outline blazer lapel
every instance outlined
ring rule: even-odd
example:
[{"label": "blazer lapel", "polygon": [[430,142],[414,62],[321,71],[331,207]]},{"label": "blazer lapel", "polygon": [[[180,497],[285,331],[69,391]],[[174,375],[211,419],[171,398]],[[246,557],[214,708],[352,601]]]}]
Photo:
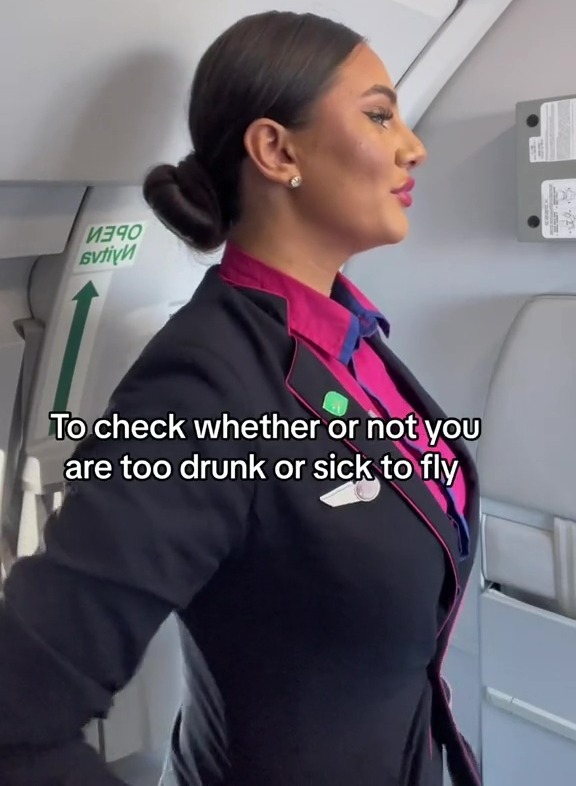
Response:
[{"label": "blazer lapel", "polygon": [[[425,418],[434,423],[441,418],[446,420],[447,416],[421,385],[409,370],[377,335],[367,340],[385,364],[390,375],[408,402]],[[479,482],[476,465],[464,440],[460,438],[449,441],[466,475],[467,494],[466,515],[472,530],[476,530],[479,517]],[[471,549],[471,561],[473,561],[473,553]]]},{"label": "blazer lapel", "polygon": [[[361,424],[352,439],[342,440],[353,450],[372,460],[375,471],[384,477],[384,470],[380,462],[383,455],[389,454],[393,461],[406,458],[389,439],[368,439],[366,423],[372,418],[340,384],[320,360],[304,345],[297,338],[293,362],[286,379],[287,387],[307,409],[319,419],[326,423],[334,419],[341,419],[341,415],[323,409],[327,393],[337,393],[347,400],[346,420],[359,420]],[[417,473],[413,473],[412,477],[406,480],[386,480],[423,521],[441,543],[452,568],[454,580],[453,602],[459,594],[459,583],[456,565],[459,557],[457,535],[451,522]]]}]

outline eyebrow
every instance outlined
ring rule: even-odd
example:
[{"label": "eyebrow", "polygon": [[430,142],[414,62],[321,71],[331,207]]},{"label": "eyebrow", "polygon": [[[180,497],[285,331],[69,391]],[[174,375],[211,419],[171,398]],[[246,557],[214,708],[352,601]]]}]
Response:
[{"label": "eyebrow", "polygon": [[367,90],[362,94],[363,97],[367,96],[376,95],[384,95],[389,98],[393,105],[397,105],[398,98],[397,94],[394,90],[387,86],[383,85],[376,84]]}]

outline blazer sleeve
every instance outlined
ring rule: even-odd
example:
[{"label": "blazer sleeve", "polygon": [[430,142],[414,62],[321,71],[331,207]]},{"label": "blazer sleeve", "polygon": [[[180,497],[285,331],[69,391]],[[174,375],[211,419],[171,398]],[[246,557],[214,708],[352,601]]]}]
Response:
[{"label": "blazer sleeve", "polygon": [[[253,490],[251,481],[183,480],[178,471],[180,462],[195,453],[214,459],[245,457],[255,447],[242,441],[198,440],[189,420],[219,419],[223,411],[242,419],[242,384],[225,362],[204,349],[186,349],[139,360],[119,388],[106,413],[128,418],[166,418],[167,411],[188,420],[185,438],[98,440],[90,436],[72,454],[75,459],[109,459],[115,470],[110,480],[91,479],[67,483],[62,508],[46,523],[44,553],[16,561],[8,578],[0,608],[0,786],[112,786],[120,783],[83,739],[81,730],[93,717],[106,717],[116,693],[126,685],[137,670],[150,640],[171,611],[185,608],[216,571],[220,563],[244,542]],[[150,462],[166,458],[174,469],[169,479],[125,480],[118,461],[125,455]]]}]

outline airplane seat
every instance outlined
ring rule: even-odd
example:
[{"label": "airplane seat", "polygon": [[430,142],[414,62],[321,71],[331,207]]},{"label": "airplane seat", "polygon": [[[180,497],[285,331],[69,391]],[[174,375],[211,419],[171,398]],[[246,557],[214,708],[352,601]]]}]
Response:
[{"label": "airplane seat", "polygon": [[477,458],[481,484],[481,536],[480,653],[482,696],[481,723],[483,786],[521,783],[525,786],[540,786],[550,778],[552,760],[558,784],[571,783],[576,771],[576,594],[576,412],[576,295],[543,295],[532,298],[517,315],[506,338],[490,384]]}]

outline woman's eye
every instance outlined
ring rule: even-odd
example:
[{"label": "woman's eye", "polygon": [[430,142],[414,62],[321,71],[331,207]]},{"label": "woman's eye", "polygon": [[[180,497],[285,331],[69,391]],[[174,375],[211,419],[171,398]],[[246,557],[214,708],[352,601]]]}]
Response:
[{"label": "woman's eye", "polygon": [[368,117],[380,125],[385,127],[386,123],[390,122],[393,118],[393,112],[389,111],[379,111],[366,113]]}]

